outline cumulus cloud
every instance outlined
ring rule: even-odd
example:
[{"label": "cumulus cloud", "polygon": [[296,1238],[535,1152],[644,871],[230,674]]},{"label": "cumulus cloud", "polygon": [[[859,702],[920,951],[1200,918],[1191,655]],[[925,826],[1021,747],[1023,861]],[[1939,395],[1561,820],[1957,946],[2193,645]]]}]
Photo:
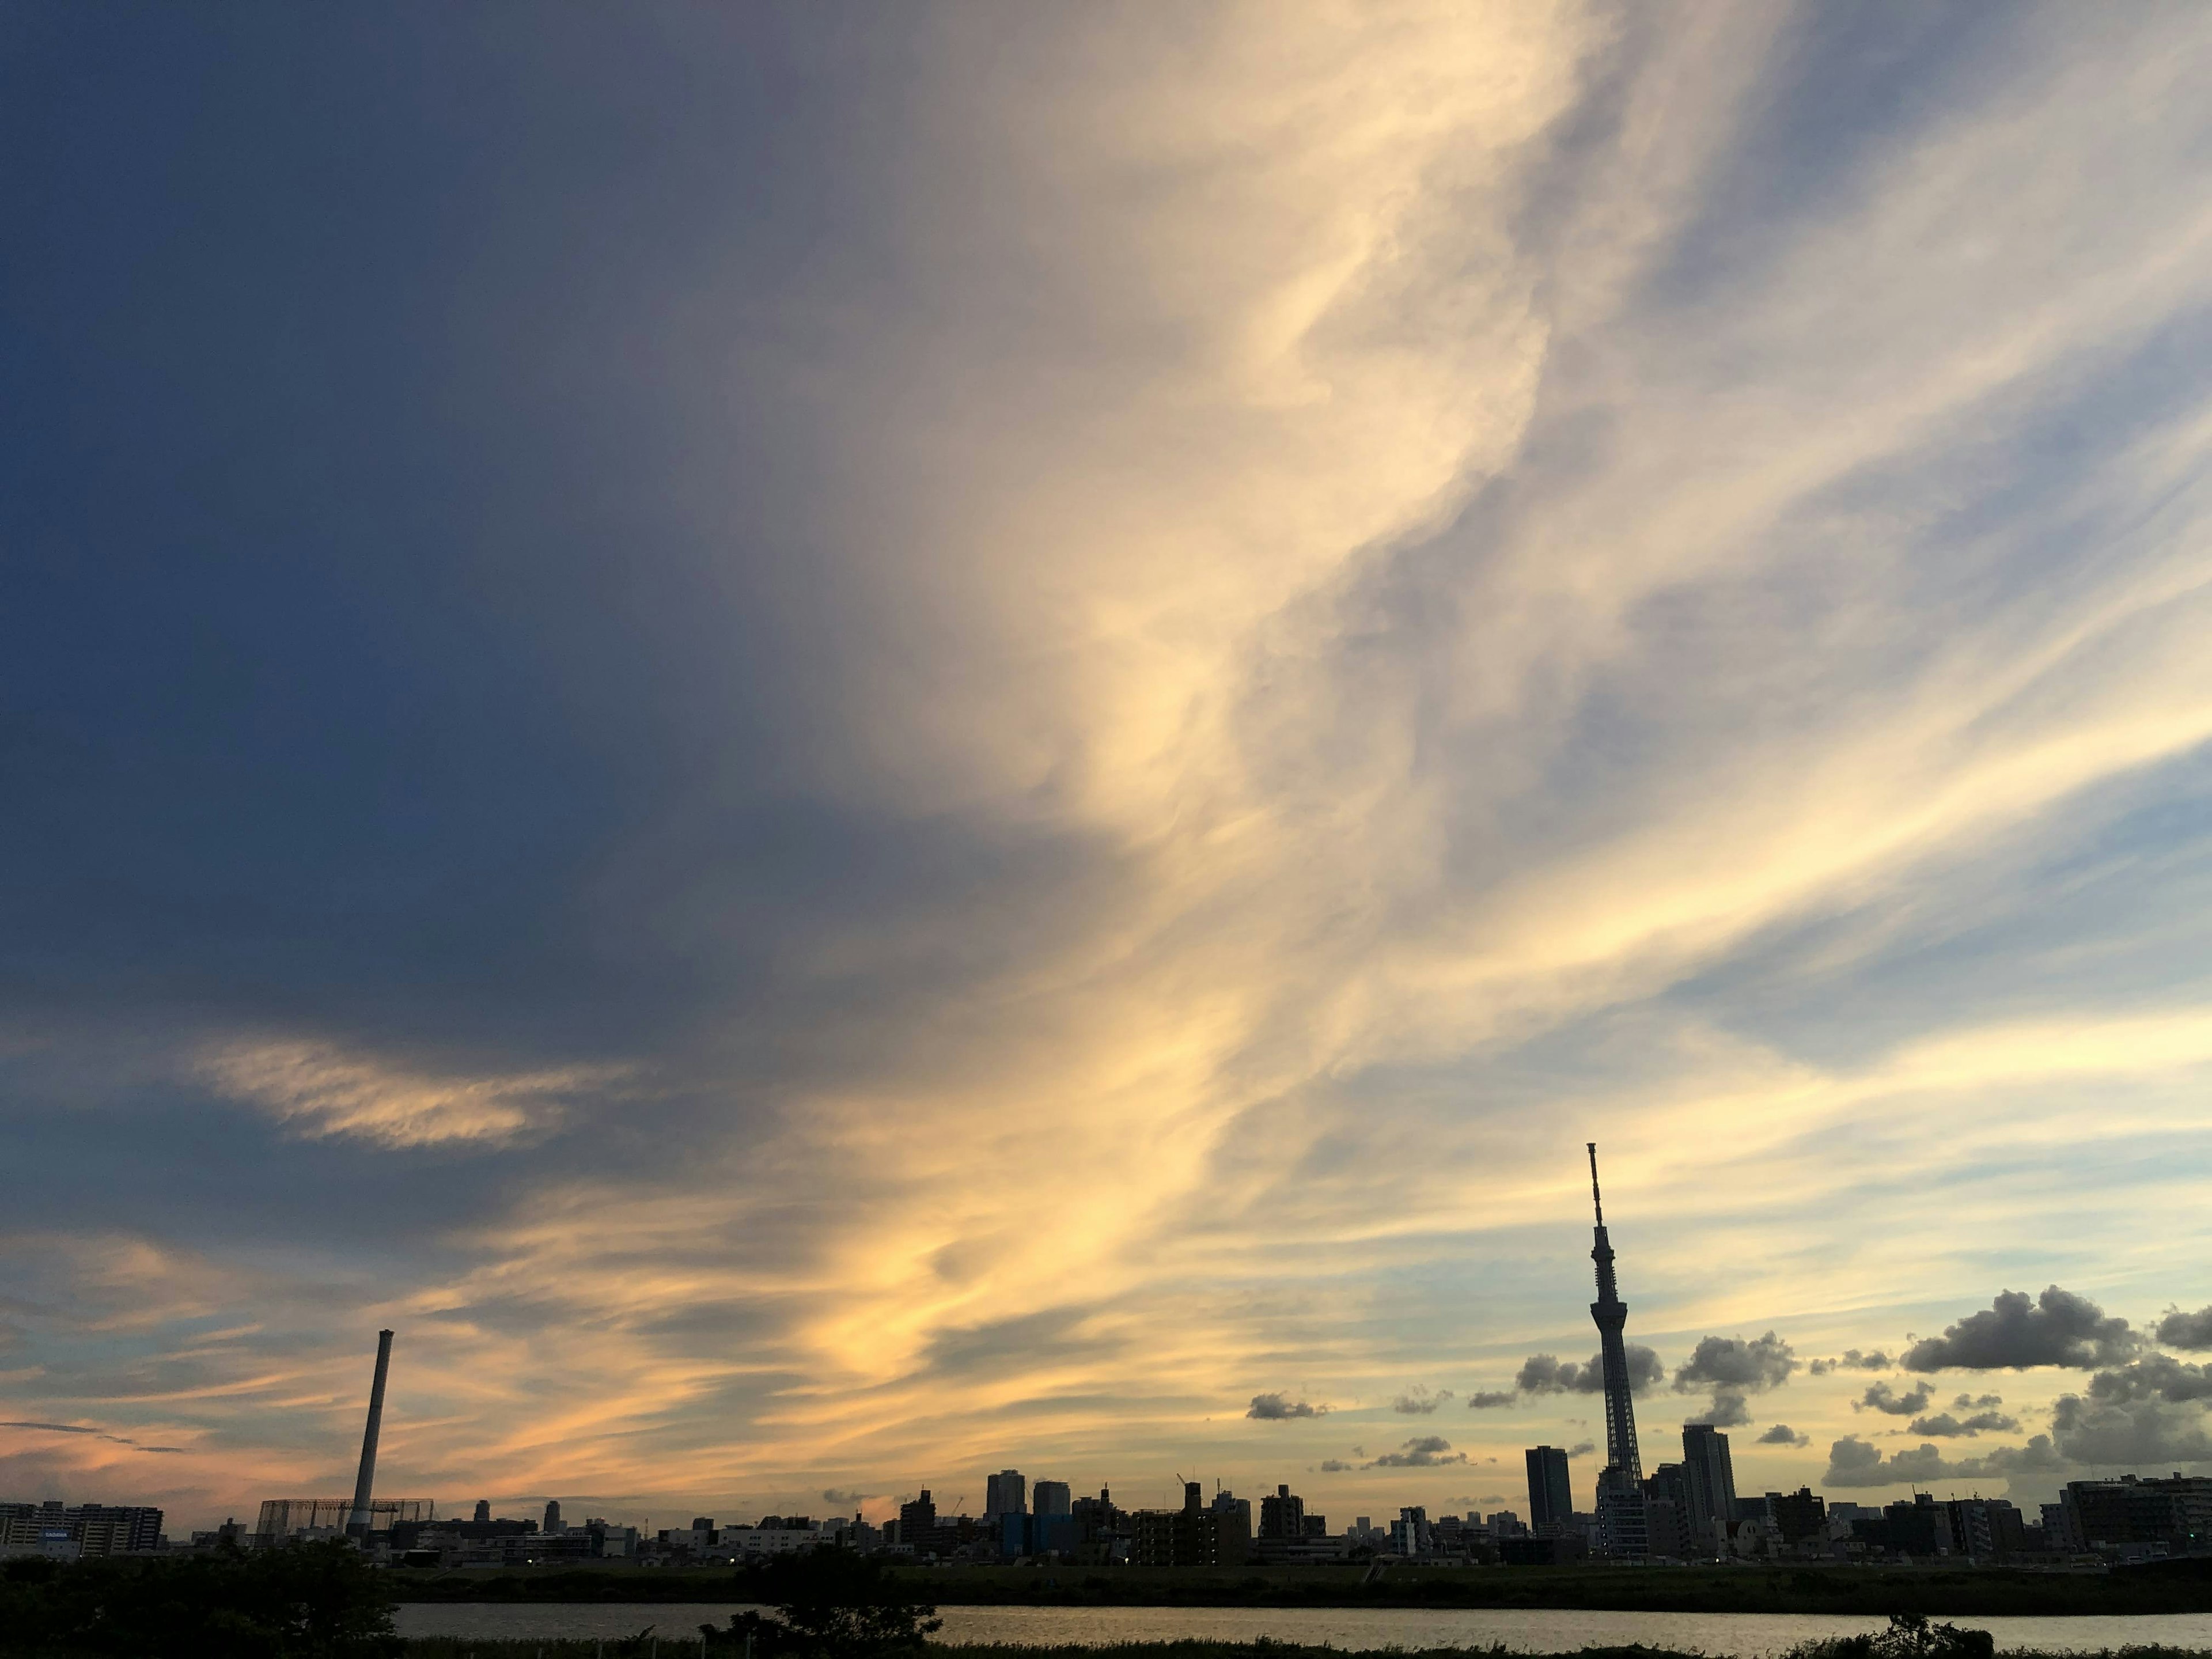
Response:
[{"label": "cumulus cloud", "polygon": [[2154,1352],[2123,1366],[2098,1372],[2090,1378],[2087,1393],[2094,1401],[2123,1405],[2155,1397],[2173,1404],[2212,1400],[2212,1362],[2194,1364]]},{"label": "cumulus cloud", "polygon": [[1747,1425],[1753,1420],[1745,1395],[1730,1390],[1723,1389],[1716,1391],[1709,1406],[1688,1420],[1723,1428]]},{"label": "cumulus cloud", "polygon": [[1788,1424],[1778,1423],[1771,1425],[1758,1437],[1756,1443],[1787,1446],[1801,1448],[1810,1443],[1810,1436],[1792,1429]]},{"label": "cumulus cloud", "polygon": [[1439,1436],[1426,1436],[1407,1439],[1397,1451],[1382,1454],[1366,1464],[1366,1468],[1425,1468],[1467,1463],[1469,1460],[1465,1453],[1453,1451],[1448,1440]]},{"label": "cumulus cloud", "polygon": [[1688,1359],[1676,1370],[1673,1382],[1674,1392],[1684,1393],[1705,1389],[1726,1388],[1744,1392],[1759,1392],[1782,1385],[1797,1366],[1790,1345],[1771,1330],[1756,1339],[1703,1337]]},{"label": "cumulus cloud", "polygon": [[2192,1312],[2182,1310],[2177,1307],[2169,1308],[2154,1328],[2155,1339],[2166,1346],[2193,1351],[2212,1348],[2212,1304]]},{"label": "cumulus cloud", "polygon": [[1998,1449],[1982,1457],[1950,1461],[1932,1443],[1901,1449],[1885,1458],[1880,1449],[1853,1435],[1833,1442],[1822,1484],[1835,1488],[1874,1487],[1904,1484],[1923,1485],[1944,1480],[1989,1479],[2051,1474],[2062,1471],[2065,1462],[2048,1436],[2036,1435],[2024,1447]]},{"label": "cumulus cloud", "polygon": [[[1517,1373],[1511,1390],[1476,1391],[1468,1397],[1470,1408],[1485,1409],[1510,1406],[1525,1398],[1565,1394],[1602,1394],[1604,1384],[1601,1355],[1593,1355],[1587,1363],[1563,1362],[1549,1353],[1530,1355]],[[1647,1394],[1664,1380],[1665,1368],[1654,1350],[1633,1342],[1624,1345],[1632,1393]]]},{"label": "cumulus cloud", "polygon": [[2016,1419],[1999,1412],[1985,1411],[1961,1419],[1949,1413],[1917,1417],[1908,1425],[1908,1432],[1930,1437],[1972,1437],[1985,1432],[2011,1432],[2021,1427]]},{"label": "cumulus cloud", "polygon": [[1790,1346],[1771,1330],[1756,1339],[1703,1337],[1689,1358],[1675,1372],[1672,1387],[1679,1394],[1709,1389],[1711,1397],[1710,1407],[1692,1420],[1722,1427],[1741,1425],[1752,1420],[1745,1395],[1781,1386],[1797,1367]]},{"label": "cumulus cloud", "polygon": [[1358,1465],[1336,1459],[1328,1459],[1320,1463],[1318,1467],[1321,1472],[1328,1473],[1346,1472],[1356,1468]]},{"label": "cumulus cloud", "polygon": [[1252,1397],[1245,1414],[1249,1419],[1267,1421],[1315,1418],[1327,1413],[1329,1408],[1327,1405],[1315,1405],[1304,1401],[1291,1401],[1281,1392],[1260,1393]]},{"label": "cumulus cloud", "polygon": [[1846,1351],[1842,1356],[1814,1359],[1808,1367],[1811,1375],[1820,1376],[1840,1370],[1887,1370],[1892,1369],[1893,1361],[1887,1352],[1878,1350],[1864,1352],[1854,1348]]},{"label": "cumulus cloud", "polygon": [[1853,1405],[1854,1411],[1870,1409],[1890,1415],[1911,1416],[1924,1411],[1931,1400],[1931,1390],[1926,1383],[1918,1384],[1902,1395],[1897,1394],[1888,1382],[1885,1381],[1871,1384]]},{"label": "cumulus cloud", "polygon": [[1593,1454],[1596,1449],[1595,1443],[1586,1439],[1578,1442],[1566,1449],[1566,1455],[1571,1458],[1581,1457]]},{"label": "cumulus cloud", "polygon": [[1418,1385],[1413,1389],[1398,1395],[1392,1402],[1392,1410],[1401,1414],[1432,1414],[1439,1406],[1455,1398],[1452,1389],[1432,1391],[1425,1386]]},{"label": "cumulus cloud", "polygon": [[2051,1436],[2060,1453],[2074,1464],[2116,1468],[2142,1468],[2212,1461],[2212,1436],[2207,1436],[2205,1412],[2194,1404],[2178,1407],[2154,1394],[2135,1394],[2106,1400],[2069,1395],[2061,1395],[2053,1406]]},{"label": "cumulus cloud", "polygon": [[2118,1363],[2132,1356],[2142,1345],[2124,1318],[2106,1316],[2095,1303],[2052,1284],[2034,1298],[2010,1291],[2000,1292],[1990,1307],[1947,1327],[1942,1335],[1917,1341],[1903,1355],[1901,1364],[1911,1370],[2024,1369],[2045,1366],[2086,1369]]}]

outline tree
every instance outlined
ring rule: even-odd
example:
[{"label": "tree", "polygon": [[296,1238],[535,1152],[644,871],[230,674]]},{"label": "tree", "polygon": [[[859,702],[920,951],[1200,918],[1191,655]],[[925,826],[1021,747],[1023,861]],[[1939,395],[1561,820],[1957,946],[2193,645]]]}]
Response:
[{"label": "tree", "polygon": [[[749,1639],[756,1659],[886,1659],[921,1651],[928,1636],[941,1627],[933,1606],[913,1600],[880,1562],[841,1548],[822,1548],[780,1558],[738,1576],[744,1592],[775,1607],[775,1618],[749,1611],[732,1616],[726,1633],[740,1644]],[[702,1626],[702,1633],[714,1637],[724,1633]]]}]

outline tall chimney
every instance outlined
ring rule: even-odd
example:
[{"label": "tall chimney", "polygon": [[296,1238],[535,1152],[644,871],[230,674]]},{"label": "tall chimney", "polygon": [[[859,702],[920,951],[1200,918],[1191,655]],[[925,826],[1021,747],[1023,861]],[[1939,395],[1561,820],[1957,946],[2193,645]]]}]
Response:
[{"label": "tall chimney", "polygon": [[354,1500],[347,1529],[349,1535],[365,1546],[371,1528],[371,1504],[374,1470],[393,1332],[388,1329],[380,1332],[374,1379]]}]

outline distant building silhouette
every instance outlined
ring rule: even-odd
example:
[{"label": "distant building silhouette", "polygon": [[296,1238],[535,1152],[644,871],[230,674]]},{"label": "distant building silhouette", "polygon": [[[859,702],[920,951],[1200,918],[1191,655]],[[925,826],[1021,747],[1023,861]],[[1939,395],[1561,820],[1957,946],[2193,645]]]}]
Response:
[{"label": "distant building silhouette", "polygon": [[1007,1469],[987,1477],[986,1522],[1003,1515],[1025,1513],[1028,1508],[1025,1478],[1018,1470]]},{"label": "distant building silhouette", "polygon": [[547,1534],[556,1534],[564,1530],[562,1520],[560,1505],[557,1499],[550,1499],[545,1505],[541,1531]]},{"label": "distant building silhouette", "polygon": [[489,1522],[492,1518],[488,1500],[480,1499],[476,1504],[472,1519],[477,1522]]},{"label": "distant building silhouette", "polygon": [[1525,1451],[1530,1512],[1530,1528],[1540,1535],[1550,1535],[1566,1524],[1573,1510],[1569,1460],[1565,1449],[1541,1444]]},{"label": "distant building silhouette", "polygon": [[1032,1512],[1038,1516],[1067,1516],[1071,1511],[1072,1492],[1068,1483],[1056,1480],[1041,1480],[1035,1483],[1032,1493]]},{"label": "distant building silhouette", "polygon": [[1660,1464],[1644,1483],[1650,1548],[1653,1554],[1678,1560],[1710,1557],[1713,1553],[1710,1540],[1698,1537],[1685,1466],[1678,1462]]},{"label": "distant building silhouette", "polygon": [[1740,1516],[1728,1436],[1711,1425],[1691,1424],[1683,1425],[1684,1467],[1688,1490],[1692,1525],[1701,1548],[1714,1543],[1717,1528],[1731,1528]]},{"label": "distant building silhouette", "polygon": [[1139,1510],[1131,1515],[1131,1564],[1141,1566],[1243,1565],[1250,1553],[1249,1509],[1235,1502],[1211,1509],[1204,1507],[1199,1482],[1186,1482],[1181,1510]]}]

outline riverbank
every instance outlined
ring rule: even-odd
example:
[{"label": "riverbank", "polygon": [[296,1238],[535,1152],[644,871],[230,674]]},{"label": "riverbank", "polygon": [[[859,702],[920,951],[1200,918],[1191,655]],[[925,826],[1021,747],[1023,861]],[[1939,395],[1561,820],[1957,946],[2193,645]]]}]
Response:
[{"label": "riverbank", "polygon": [[[1203,1640],[1118,1643],[1108,1645],[931,1643],[932,1659],[1706,1659],[1706,1656],[1643,1646],[1584,1648],[1553,1656],[1510,1655],[1495,1647],[1462,1647],[1351,1649],[1264,1640],[1252,1643]],[[688,1636],[642,1636],[622,1641],[489,1641],[444,1638],[410,1639],[404,1645],[405,1659],[658,1659],[662,1648],[671,1659],[700,1652],[697,1633]],[[2108,1650],[2100,1659],[2212,1659],[2212,1650],[2153,1646]],[[1999,1650],[2003,1659],[2081,1659],[2077,1654],[2053,1655],[2029,1650]]]},{"label": "riverbank", "polygon": [[[1779,1613],[2075,1616],[2212,1612],[2212,1560],[2193,1559],[2100,1573],[2024,1571],[1991,1567],[1809,1565],[1617,1568],[1394,1568],[1370,1583],[1360,1566],[1255,1569],[1237,1574],[1196,1570],[972,1567],[896,1570],[896,1579],[918,1601],[977,1606],[1378,1607]],[[750,1575],[730,1571],[520,1569],[487,1571],[400,1570],[391,1574],[392,1593],[400,1602],[714,1602],[763,1600]]]}]

